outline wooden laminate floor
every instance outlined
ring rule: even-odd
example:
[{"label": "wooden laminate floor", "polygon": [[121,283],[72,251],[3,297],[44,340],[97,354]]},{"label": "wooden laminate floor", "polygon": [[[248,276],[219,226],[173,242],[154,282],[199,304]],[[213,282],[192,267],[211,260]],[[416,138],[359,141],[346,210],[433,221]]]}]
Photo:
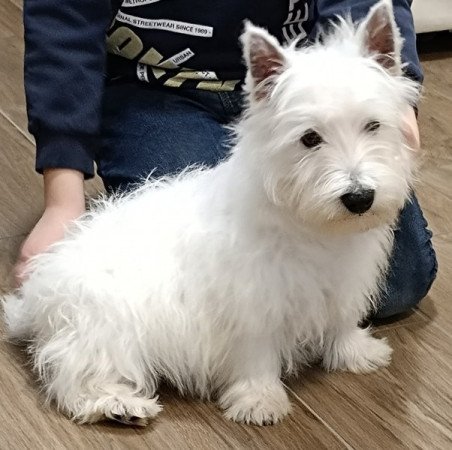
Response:
[{"label": "wooden laminate floor", "polygon": [[[263,428],[237,425],[226,421],[214,405],[179,397],[171,391],[164,391],[161,396],[165,409],[158,419],[145,429],[128,428],[112,424],[79,427],[51,409],[44,409],[24,354],[4,340],[0,341],[0,449],[208,449],[239,448],[248,449],[318,449],[322,448],[391,449],[403,448],[452,449],[452,302],[450,295],[452,288],[452,40],[452,34],[444,34],[421,45],[425,76],[425,98],[421,107],[420,120],[424,151],[424,161],[418,195],[432,229],[440,267],[437,281],[419,309],[397,321],[377,325],[377,334],[388,338],[395,350],[391,366],[372,375],[328,374],[316,368],[306,370],[298,379],[289,383],[290,396],[294,407],[292,415],[280,425]],[[32,141],[26,130],[22,74],[21,0],[0,0],[0,292],[7,291],[11,284],[9,272],[22,239],[39,216],[42,206],[40,177],[34,173],[34,153]],[[95,183],[88,186],[91,193],[100,186]]]}]

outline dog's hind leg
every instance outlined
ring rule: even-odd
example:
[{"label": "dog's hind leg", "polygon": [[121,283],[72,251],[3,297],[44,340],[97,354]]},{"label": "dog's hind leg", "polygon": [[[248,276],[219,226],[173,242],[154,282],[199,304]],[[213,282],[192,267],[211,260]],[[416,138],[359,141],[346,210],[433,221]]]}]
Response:
[{"label": "dog's hind leg", "polygon": [[146,426],[149,420],[154,417],[160,412],[162,408],[157,402],[158,397],[148,398],[144,395],[135,392],[135,389],[124,381],[123,383],[111,384],[104,384],[96,387],[92,386],[70,394],[65,396],[63,408],[67,414],[75,420],[81,423],[93,423],[105,419],[109,419],[129,425]]},{"label": "dog's hind leg", "polygon": [[121,334],[115,339],[103,329],[92,332],[86,330],[84,334],[75,333],[68,327],[59,331],[41,346],[37,344],[35,348],[35,365],[44,383],[44,387],[49,400],[56,402],[58,408],[75,420],[82,423],[91,423],[104,419],[109,419],[132,425],[145,425],[147,421],[157,415],[161,409],[154,394],[157,386],[156,376],[146,364],[139,347],[131,336]]}]

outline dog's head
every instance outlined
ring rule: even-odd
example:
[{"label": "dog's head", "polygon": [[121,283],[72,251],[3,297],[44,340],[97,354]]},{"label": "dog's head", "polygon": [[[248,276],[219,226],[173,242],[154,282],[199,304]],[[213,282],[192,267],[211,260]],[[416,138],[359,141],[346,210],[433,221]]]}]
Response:
[{"label": "dog's head", "polygon": [[417,99],[420,86],[402,75],[401,52],[402,40],[394,20],[391,0],[382,0],[371,9],[367,17],[360,24],[352,24],[351,20],[341,19],[312,46],[300,49],[293,47],[284,48],[266,31],[247,23],[242,39],[245,59],[248,69],[246,84],[249,105],[244,120],[238,127],[238,133],[242,141],[242,150],[260,176],[271,201],[292,211],[307,225],[348,230],[361,230],[393,222],[410,193],[415,165],[415,152],[408,146],[402,129],[404,116]]}]

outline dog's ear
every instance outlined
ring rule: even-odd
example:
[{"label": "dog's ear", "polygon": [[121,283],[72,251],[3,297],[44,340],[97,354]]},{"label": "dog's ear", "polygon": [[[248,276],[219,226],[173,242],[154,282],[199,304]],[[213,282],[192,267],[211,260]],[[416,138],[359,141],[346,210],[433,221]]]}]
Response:
[{"label": "dog's ear", "polygon": [[243,48],[244,57],[248,70],[247,79],[247,83],[251,85],[251,90],[256,99],[261,99],[266,97],[270,93],[275,81],[275,77],[283,72],[287,65],[286,59],[283,53],[283,49],[276,39],[263,29],[255,26],[249,22],[245,22],[245,30],[241,37]]},{"label": "dog's ear", "polygon": [[403,41],[395,21],[393,9],[392,0],[382,0],[375,4],[371,9],[368,15],[361,24],[358,30],[362,40],[363,52],[367,55],[374,55],[376,61],[390,73],[394,75],[402,75],[401,52]]}]

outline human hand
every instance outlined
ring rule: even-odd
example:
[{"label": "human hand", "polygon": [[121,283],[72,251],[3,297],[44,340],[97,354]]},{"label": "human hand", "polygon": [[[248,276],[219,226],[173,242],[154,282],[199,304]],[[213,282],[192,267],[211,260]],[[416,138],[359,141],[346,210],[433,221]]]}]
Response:
[{"label": "human hand", "polygon": [[45,204],[45,209],[40,219],[35,226],[22,245],[18,257],[14,270],[14,275],[16,286],[20,286],[23,282],[26,276],[26,267],[30,258],[47,250],[50,245],[63,238],[66,227],[85,212],[85,208],[83,184],[83,174],[74,170],[66,169],[51,169],[44,172]]},{"label": "human hand", "polygon": [[84,209],[78,209],[50,207],[45,209],[43,214],[31,232],[22,244],[16,264],[14,268],[14,275],[16,286],[20,286],[23,282],[25,278],[26,268],[29,259],[38,254],[45,252],[49,246],[63,238],[66,227],[83,213]]}]

